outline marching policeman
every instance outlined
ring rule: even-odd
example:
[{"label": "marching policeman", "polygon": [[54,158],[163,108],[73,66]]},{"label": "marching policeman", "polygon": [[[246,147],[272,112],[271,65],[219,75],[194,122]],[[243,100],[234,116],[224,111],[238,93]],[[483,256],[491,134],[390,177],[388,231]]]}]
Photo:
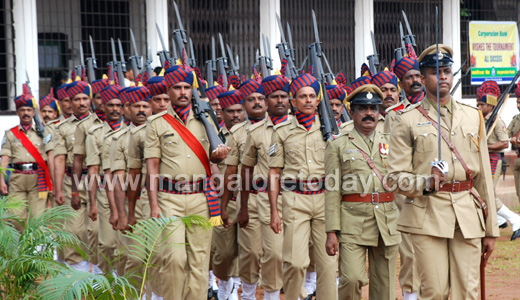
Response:
[{"label": "marching policeman", "polygon": [[[388,185],[407,197],[398,220],[398,230],[410,233],[418,266],[421,287],[419,291],[419,299],[448,299],[451,290],[451,299],[476,299],[478,295],[479,269],[482,253],[486,261],[493,250],[495,238],[499,236],[486,136],[483,132],[484,120],[476,108],[456,102],[450,95],[453,80],[452,65],[452,49],[440,43],[438,54],[435,44],[424,50],[418,60],[420,65],[422,81],[426,88],[426,97],[420,104],[412,105],[396,118],[390,138],[388,168]],[[441,153],[438,152],[438,126],[441,127]],[[441,124],[437,124],[437,100],[440,104]],[[437,83],[439,87],[440,99],[436,100]],[[438,78],[436,67],[437,57],[439,65]]]},{"label": "marching policeman", "polygon": [[[517,199],[520,199],[520,114],[516,114],[513,118],[507,129],[508,136],[510,137],[510,141],[512,145],[512,149],[516,151],[518,157],[514,161],[513,169]],[[515,90],[515,94],[517,98],[517,109],[520,110],[520,83]],[[520,231],[517,230],[513,232],[518,232],[517,237],[520,236]]]},{"label": "marching policeman", "polygon": [[[394,193],[389,190],[383,178],[387,173],[388,153],[388,135],[376,131],[378,116],[384,95],[376,85],[368,84],[358,88],[348,96],[347,100],[350,104],[354,127],[352,131],[343,134],[328,144],[325,163],[326,175],[330,176],[325,194],[326,198],[326,207],[325,214],[327,238],[327,253],[332,256],[340,253],[340,278],[338,294],[340,299],[361,299],[361,288],[370,282],[369,293],[371,299],[395,299],[395,277],[398,245],[401,239],[396,227],[399,212],[394,201]],[[365,270],[367,252],[368,252],[370,280],[368,280]]]},{"label": "marching policeman", "polygon": [[[214,224],[221,223],[218,196],[210,179],[211,174],[209,162],[219,163],[227,156],[228,148],[223,145],[218,146],[212,153],[204,124],[196,118],[191,107],[194,74],[180,66],[174,66],[166,70],[165,77],[172,106],[166,111],[150,117],[146,132],[146,137],[144,155],[150,179],[149,196],[151,217],[158,217],[161,213],[165,216],[184,216],[194,214],[206,217]],[[166,243],[176,245],[176,247],[167,247],[159,254],[157,265],[161,267],[158,272],[162,282],[159,294],[165,299],[207,299],[208,270],[212,231],[196,226],[185,228],[182,224],[174,223],[168,229],[175,229],[167,238]]]},{"label": "marching policeman", "polygon": [[277,210],[279,192],[281,183],[283,190],[282,194],[283,200],[282,209],[284,230],[283,255],[284,266],[283,271],[283,283],[286,299],[291,300],[298,299],[305,277],[305,271],[309,264],[309,240],[312,239],[317,273],[317,298],[326,299],[337,299],[336,275],[337,263],[334,257],[328,256],[323,246],[326,242],[325,223],[325,197],[324,192],[325,162],[325,152],[326,144],[320,130],[320,122],[315,113],[319,102],[320,84],[311,74],[302,74],[291,83],[290,90],[293,98],[291,103],[296,110],[295,117],[291,121],[282,123],[276,126],[269,149],[269,189],[268,194],[271,207],[271,227],[276,234],[282,233],[282,221]]}]

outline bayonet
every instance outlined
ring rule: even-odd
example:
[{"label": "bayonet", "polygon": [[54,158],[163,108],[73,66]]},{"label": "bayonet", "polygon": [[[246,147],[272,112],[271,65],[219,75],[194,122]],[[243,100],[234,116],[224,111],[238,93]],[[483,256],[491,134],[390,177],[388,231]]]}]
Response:
[{"label": "bayonet", "polygon": [[276,20],[280,31],[281,37],[281,41],[283,44],[287,44],[287,43],[284,32],[282,24],[280,18],[278,14],[276,14]]},{"label": "bayonet", "polygon": [[176,37],[172,36],[172,47],[171,58],[170,62],[172,66],[177,64],[177,60],[182,57],[182,54],[177,51],[176,42],[175,43],[175,38]]},{"label": "bayonet", "polygon": [[218,33],[220,46],[221,50],[222,57],[226,58],[226,54],[223,40],[221,33]]},{"label": "bayonet", "polygon": [[295,52],[292,39],[292,35],[290,26],[288,22],[287,23],[287,33],[289,46],[290,54],[291,59],[292,57],[293,63],[295,60]]},{"label": "bayonet", "polygon": [[[226,48],[228,53],[229,59],[229,60],[231,63],[232,68],[232,72],[230,73],[237,75],[238,75],[238,69],[235,62],[233,58],[233,54],[230,47],[226,43]],[[236,71],[236,74],[235,73]]]},{"label": "bayonet", "polygon": [[119,38],[118,39],[118,45],[120,53],[120,58],[121,68],[123,72],[126,72],[126,63],[124,57],[124,53],[123,49],[122,44]]},{"label": "bayonet", "polygon": [[97,68],[97,64],[95,56],[95,54],[92,37],[90,35],[89,37],[90,46],[91,52],[91,57],[90,57],[86,59],[87,69],[87,73],[88,79],[90,83],[96,80],[95,75],[95,71],[93,70]]},{"label": "bayonet", "polygon": [[123,70],[121,64],[122,63],[117,60],[117,57],[114,39],[112,37],[111,39],[111,43],[113,60],[112,63],[113,68],[117,73],[119,84],[119,85],[124,87],[125,86]]},{"label": "bayonet", "polygon": [[79,44],[80,48],[80,65],[81,65],[84,70],[85,68],[85,64],[84,53],[81,41]]},{"label": "bayonet", "polygon": [[131,28],[130,29],[129,27],[131,40],[134,51],[134,56],[129,57],[129,62],[131,66],[132,70],[134,74],[134,80],[135,80],[140,72],[141,68],[142,70],[141,58],[138,53],[137,47],[136,44],[135,37]]},{"label": "bayonet", "polygon": [[298,72],[301,72],[304,68],[308,59],[308,54],[303,61],[300,68],[299,67]]},{"label": "bayonet", "polygon": [[224,44],[223,39],[221,33],[218,33],[219,38],[219,42],[222,56],[217,59],[218,68],[218,72],[219,76],[222,76],[222,81],[223,85],[227,90],[228,85],[227,74],[226,70],[228,67]]},{"label": "bayonet", "polygon": [[240,70],[240,66],[238,53],[235,57],[236,67],[237,71]]},{"label": "bayonet", "polygon": [[196,65],[196,62],[194,49],[193,42],[191,38],[189,38],[190,53],[189,60],[189,64],[193,69]]},{"label": "bayonet", "polygon": [[[213,36],[211,38],[211,56],[213,61],[216,61],[216,49],[215,40]],[[215,70],[215,66],[213,69]]]},{"label": "bayonet", "polygon": [[401,40],[401,48],[406,49],[405,40],[404,35],[405,37],[403,27],[401,22],[399,22],[399,28]]},{"label": "bayonet", "polygon": [[315,39],[315,50],[318,57],[321,57],[322,52],[321,49],[321,43],[319,37],[318,29],[317,25],[317,21],[316,16],[314,10],[312,10],[312,16],[313,24]]},{"label": "bayonet", "polygon": [[323,57],[325,64],[327,67],[329,73],[333,75],[334,74],[331,69],[330,65],[324,53],[323,52]]},{"label": "bayonet", "polygon": [[[435,15],[436,25],[435,29],[436,47],[436,56],[435,54],[436,62],[436,68],[437,88],[436,92],[437,112],[437,118],[438,130],[437,134],[438,142],[438,163],[441,163],[442,159],[441,142],[441,130],[440,101],[439,70],[439,55],[438,26],[438,7],[436,7]],[[406,24],[408,23],[405,15],[403,10],[403,15]]]},{"label": "bayonet", "polygon": [[160,29],[157,23],[156,22],[156,27],[163,50],[157,52],[157,56],[158,54],[161,62],[161,65],[164,66],[166,61],[170,61],[169,53],[167,49]]},{"label": "bayonet", "polygon": [[[174,8],[176,15],[177,20],[179,28],[178,31],[180,31],[181,38],[183,43],[186,44],[187,42],[186,36],[186,32],[183,26],[179,11],[178,7],[175,1],[173,1]],[[181,51],[181,49],[178,50]]]},{"label": "bayonet", "polygon": [[139,57],[138,50],[137,48],[134,34],[131,28],[129,28],[131,40],[133,46],[134,52],[134,56]]},{"label": "bayonet", "polygon": [[374,34],[371,30],[371,36],[373,47],[373,52],[374,54],[367,56],[367,59],[369,63],[369,68],[371,69],[372,73],[376,74],[377,72],[377,66],[379,65],[379,61],[377,51],[374,36]]},{"label": "bayonet", "polygon": [[211,59],[206,61],[206,71],[207,75],[206,80],[207,78],[208,86],[210,87],[214,86],[214,82],[213,73],[217,69],[216,64],[216,57],[215,40],[213,36],[211,38]]},{"label": "bayonet", "polygon": [[413,34],[407,18],[406,14],[403,9],[402,12],[402,14],[408,34],[409,38],[409,43],[414,47],[418,46],[416,44],[415,38]]}]

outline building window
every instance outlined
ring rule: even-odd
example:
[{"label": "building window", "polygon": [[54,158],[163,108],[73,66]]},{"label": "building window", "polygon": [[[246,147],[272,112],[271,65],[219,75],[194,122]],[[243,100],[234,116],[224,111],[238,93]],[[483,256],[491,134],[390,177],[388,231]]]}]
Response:
[{"label": "building window", "polygon": [[12,0],[0,0],[0,113],[4,112],[9,110],[9,101],[13,100],[16,94],[15,86],[14,49],[14,38],[12,7]]}]

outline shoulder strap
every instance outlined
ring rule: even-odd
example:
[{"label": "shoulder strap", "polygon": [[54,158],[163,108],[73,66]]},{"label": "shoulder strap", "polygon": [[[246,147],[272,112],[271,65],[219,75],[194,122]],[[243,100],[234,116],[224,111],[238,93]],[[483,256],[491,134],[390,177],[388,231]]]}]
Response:
[{"label": "shoulder strap", "polygon": [[[465,171],[467,178],[468,179],[472,179],[471,171],[469,169],[467,165],[458,151],[443,131],[441,130],[440,132],[443,139],[447,144],[450,149],[455,155],[460,162]],[[422,115],[428,119],[437,130],[438,130],[438,123],[429,116],[427,111],[421,106],[420,105],[416,107]]]},{"label": "shoulder strap", "polygon": [[359,148],[358,148],[360,152],[366,161],[369,166],[374,172],[381,182],[386,190],[389,191],[390,189],[384,180],[382,175],[375,165],[366,152]]},{"label": "shoulder strap", "polygon": [[179,134],[182,139],[186,143],[199,159],[203,165],[207,173],[207,175],[211,177],[211,172],[209,159],[204,148],[202,146],[198,140],[188,129],[172,116],[167,113],[162,116]]},{"label": "shoulder strap", "polygon": [[37,162],[38,164],[43,170],[45,174],[45,182],[47,187],[49,191],[53,191],[53,188],[47,164],[44,160],[37,148],[36,148],[26,135],[18,130],[18,126],[11,129],[11,131],[15,137],[19,139],[22,144],[33,157]]}]

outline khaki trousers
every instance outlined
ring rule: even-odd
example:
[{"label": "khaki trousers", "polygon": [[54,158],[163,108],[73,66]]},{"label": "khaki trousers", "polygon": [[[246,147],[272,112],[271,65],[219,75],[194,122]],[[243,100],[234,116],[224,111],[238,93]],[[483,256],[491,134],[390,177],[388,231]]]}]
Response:
[{"label": "khaki trousers", "polygon": [[[26,220],[29,215],[29,211],[32,218],[38,216],[47,208],[47,199],[39,198],[37,180],[38,174],[21,174],[12,172],[9,178],[9,197],[18,199],[23,201],[27,206],[26,208],[15,212],[21,219]],[[23,229],[19,224],[15,222],[15,227],[21,232]]]},{"label": "khaki trousers", "polygon": [[[116,232],[109,222],[110,212],[107,195],[105,189],[98,189],[96,194],[98,211],[98,220],[99,224],[98,239],[98,266],[103,272],[108,273],[112,272],[114,268],[116,268],[118,263],[118,259],[115,254],[116,252]],[[119,273],[117,274],[121,275],[123,274]]]},{"label": "khaki trousers", "polygon": [[[399,275],[399,281],[402,291],[410,293],[417,292],[420,286],[420,282],[417,267],[417,263],[414,255],[414,251],[411,239],[410,234],[402,232],[401,233],[402,242],[399,245],[400,263],[401,263]],[[400,210],[406,198],[405,195],[395,194],[396,201],[395,202],[399,209]]]},{"label": "khaki trousers", "polygon": [[500,178],[502,175],[502,161],[500,158],[499,161],[497,163],[497,168],[495,172],[495,175],[493,175],[493,184],[495,196],[496,204],[495,204],[497,212],[503,205],[503,204],[496,194],[496,187]]},{"label": "khaki trousers", "polygon": [[423,300],[438,299],[448,299],[451,288],[451,300],[467,300],[478,299],[480,274],[479,272],[481,249],[481,239],[464,239],[460,229],[456,229],[453,239],[442,238],[424,235],[415,234],[411,234],[421,282],[421,286],[419,292],[419,299]]},{"label": "khaki trousers", "polygon": [[226,228],[222,226],[213,227],[213,239],[215,250],[212,259],[212,269],[215,276],[221,280],[228,281],[230,277],[239,275],[238,262],[238,252],[239,254],[237,237],[238,231],[238,225],[236,221],[237,211],[237,205],[236,201],[229,201],[228,206],[228,210],[229,220],[234,223],[230,227]]},{"label": "khaki trousers", "polygon": [[[395,300],[395,285],[398,245],[389,246],[385,246],[381,238],[379,238],[378,246],[374,247],[359,245],[352,243],[340,243],[340,280],[338,290],[339,300],[346,300],[361,299],[362,291],[362,287],[366,285],[370,282],[369,289],[369,299],[380,300]],[[366,256],[368,250],[369,270],[370,281],[367,277],[366,270]]]},{"label": "khaki trousers", "polygon": [[[270,205],[267,193],[260,192],[256,195],[254,194],[250,194],[250,198],[256,198],[258,213],[261,229],[262,244],[263,254],[260,260],[260,272],[262,279],[262,287],[265,291],[270,292],[279,291],[283,285],[282,271],[283,273],[283,259],[282,255],[283,247],[283,234],[275,234],[270,226],[271,219],[270,210]],[[282,196],[278,196],[278,209],[280,217],[283,218],[282,209]]]},{"label": "khaki trousers", "polygon": [[[514,175],[515,184],[516,192],[518,200],[520,200],[520,158],[516,158],[514,161],[513,171]],[[498,210],[498,207],[497,208]]]},{"label": "khaki trousers", "polygon": [[[180,221],[176,221],[163,232],[164,243],[162,248],[157,253],[158,276],[161,284],[159,295],[165,300],[178,300],[182,299],[207,300],[208,278],[208,269],[212,236],[212,230],[194,226],[190,228],[184,226]],[[163,215],[167,217],[174,216],[199,215],[209,219],[209,207],[204,193],[200,193],[188,195],[175,195],[159,192],[158,203]]]},{"label": "khaki trousers", "polygon": [[[251,197],[250,195],[248,202],[249,221],[247,227],[238,229],[238,237],[239,269],[239,274],[242,281],[248,284],[254,284],[258,282],[260,278],[260,260],[263,254],[262,243],[262,233],[261,224],[258,217],[258,207],[256,197]],[[239,210],[240,205],[237,205]]]},{"label": "khaki trousers", "polygon": [[302,289],[305,277],[305,272],[309,265],[309,241],[312,240],[314,247],[314,254],[317,276],[317,299],[337,299],[336,273],[337,267],[337,263],[336,258],[328,255],[325,249],[326,238],[325,227],[325,215],[324,211],[325,197],[324,193],[315,195],[302,195],[289,191],[283,191],[283,222],[284,226],[283,257],[284,264],[283,269],[283,283],[286,300],[297,300]]}]

